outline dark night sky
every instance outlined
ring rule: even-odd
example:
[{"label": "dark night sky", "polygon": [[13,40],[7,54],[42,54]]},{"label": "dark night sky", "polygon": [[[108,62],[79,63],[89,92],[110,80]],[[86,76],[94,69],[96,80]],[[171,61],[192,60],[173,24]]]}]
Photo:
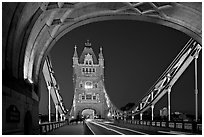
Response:
[{"label": "dark night sky", "polygon": [[[103,46],[103,53],[105,60],[105,85],[109,96],[112,102],[119,108],[120,108],[130,102],[134,102],[137,103],[165,70],[173,60],[190,38],[184,34],[171,28],[151,23],[145,23],[147,22],[116,20],[118,21],[107,21],[88,24],[75,29],[62,37],[50,51],[53,66],[57,80],[60,86],[60,91],[64,101],[65,106],[69,109],[71,104],[73,95],[72,70],[72,58],[74,50],[74,45],[77,45],[78,56],[80,55],[84,47],[84,44],[88,38],[92,44],[92,48],[98,58],[99,47]],[[172,88],[171,97],[171,107],[172,111],[177,111],[194,114],[195,107],[194,106],[194,63],[193,61],[187,69]],[[40,113],[45,114],[49,113],[46,107],[48,103],[47,98],[47,92],[44,81],[42,81],[41,87],[42,93],[41,91]],[[201,114],[202,103],[201,86],[202,67],[201,65],[202,59],[201,52],[198,60],[199,96],[199,114]],[[158,113],[161,108],[167,106],[167,97],[166,95],[155,105],[155,112]],[[54,112],[54,107],[52,111]]]}]

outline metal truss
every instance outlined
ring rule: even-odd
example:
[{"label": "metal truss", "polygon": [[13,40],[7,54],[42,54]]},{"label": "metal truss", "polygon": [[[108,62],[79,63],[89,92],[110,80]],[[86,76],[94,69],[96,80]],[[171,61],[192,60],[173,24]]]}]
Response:
[{"label": "metal truss", "polygon": [[183,49],[181,51],[173,61],[170,65],[155,83],[150,89],[147,93],[137,104],[132,110],[125,113],[122,115],[136,115],[141,113],[145,111],[156,104],[168,91],[170,93],[172,87],[178,79],[190,64],[193,60],[193,59],[197,58],[199,53],[201,49],[201,45],[194,40],[192,39],[190,39]]},{"label": "metal truss", "polygon": [[48,55],[47,57],[44,64],[43,69],[43,74],[46,82],[47,88],[49,92],[51,95],[53,101],[55,105],[56,107],[57,105],[57,111],[61,114],[65,114],[63,115],[67,114],[67,111],[64,105],[63,100],[61,94],[60,96],[59,86],[55,77],[51,62],[50,58],[49,57]]}]

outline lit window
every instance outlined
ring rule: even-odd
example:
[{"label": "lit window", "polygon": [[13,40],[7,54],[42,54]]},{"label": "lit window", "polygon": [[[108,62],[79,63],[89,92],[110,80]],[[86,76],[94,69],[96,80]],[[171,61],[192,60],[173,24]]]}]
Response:
[{"label": "lit window", "polygon": [[93,85],[91,81],[87,81],[85,84],[85,89],[89,89],[93,88]]},{"label": "lit window", "polygon": [[86,100],[91,100],[92,99],[92,95],[91,94],[87,94],[86,96]]}]

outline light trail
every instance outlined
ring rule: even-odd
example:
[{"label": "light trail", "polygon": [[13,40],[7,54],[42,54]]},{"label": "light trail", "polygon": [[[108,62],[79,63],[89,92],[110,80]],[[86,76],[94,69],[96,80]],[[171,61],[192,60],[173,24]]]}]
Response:
[{"label": "light trail", "polygon": [[87,128],[88,127],[93,134],[96,135],[95,133],[88,124],[86,121]]},{"label": "light trail", "polygon": [[117,133],[117,134],[124,135],[126,135],[116,130],[109,128],[105,126],[92,121],[89,122],[92,123],[106,129]]},{"label": "light trail", "polygon": [[100,122],[99,123],[103,124],[114,127],[119,129],[126,130],[137,133],[145,135],[150,135],[139,131],[137,131],[130,129],[117,126],[104,123]]}]

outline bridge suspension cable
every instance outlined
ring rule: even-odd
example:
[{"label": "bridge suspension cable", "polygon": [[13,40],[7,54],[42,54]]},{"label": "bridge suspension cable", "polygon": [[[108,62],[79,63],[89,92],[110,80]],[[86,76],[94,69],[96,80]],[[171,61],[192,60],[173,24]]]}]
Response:
[{"label": "bridge suspension cable", "polygon": [[49,99],[48,97],[49,102],[48,104],[49,122],[51,122],[51,105],[50,100],[52,96],[52,101],[54,102],[56,110],[56,121],[58,121],[58,112],[60,115],[62,121],[62,117],[66,115],[67,114],[67,110],[64,105],[63,100],[60,94],[59,87],[59,86],[55,77],[51,62],[50,58],[48,55],[47,57],[44,64],[43,68],[43,72],[44,78],[46,82],[47,87],[49,94],[48,92]]},{"label": "bridge suspension cable", "polygon": [[[153,108],[156,103],[167,93],[168,93],[168,119],[170,122],[170,94],[172,86],[173,86],[178,79],[194,59],[195,59],[195,66],[197,66],[196,61],[196,60],[201,49],[201,45],[197,42],[191,38],[180,52],[169,66],[154,84],[145,95],[137,104],[132,110],[128,111],[127,115],[135,115],[140,114],[142,120],[142,113],[151,107],[152,107],[152,118],[153,116]],[[197,86],[196,84],[195,91],[195,95],[197,98]],[[195,73],[195,79],[197,79],[197,73]],[[196,109],[196,114],[197,112],[197,107]],[[196,83],[197,85],[197,80]]]}]

